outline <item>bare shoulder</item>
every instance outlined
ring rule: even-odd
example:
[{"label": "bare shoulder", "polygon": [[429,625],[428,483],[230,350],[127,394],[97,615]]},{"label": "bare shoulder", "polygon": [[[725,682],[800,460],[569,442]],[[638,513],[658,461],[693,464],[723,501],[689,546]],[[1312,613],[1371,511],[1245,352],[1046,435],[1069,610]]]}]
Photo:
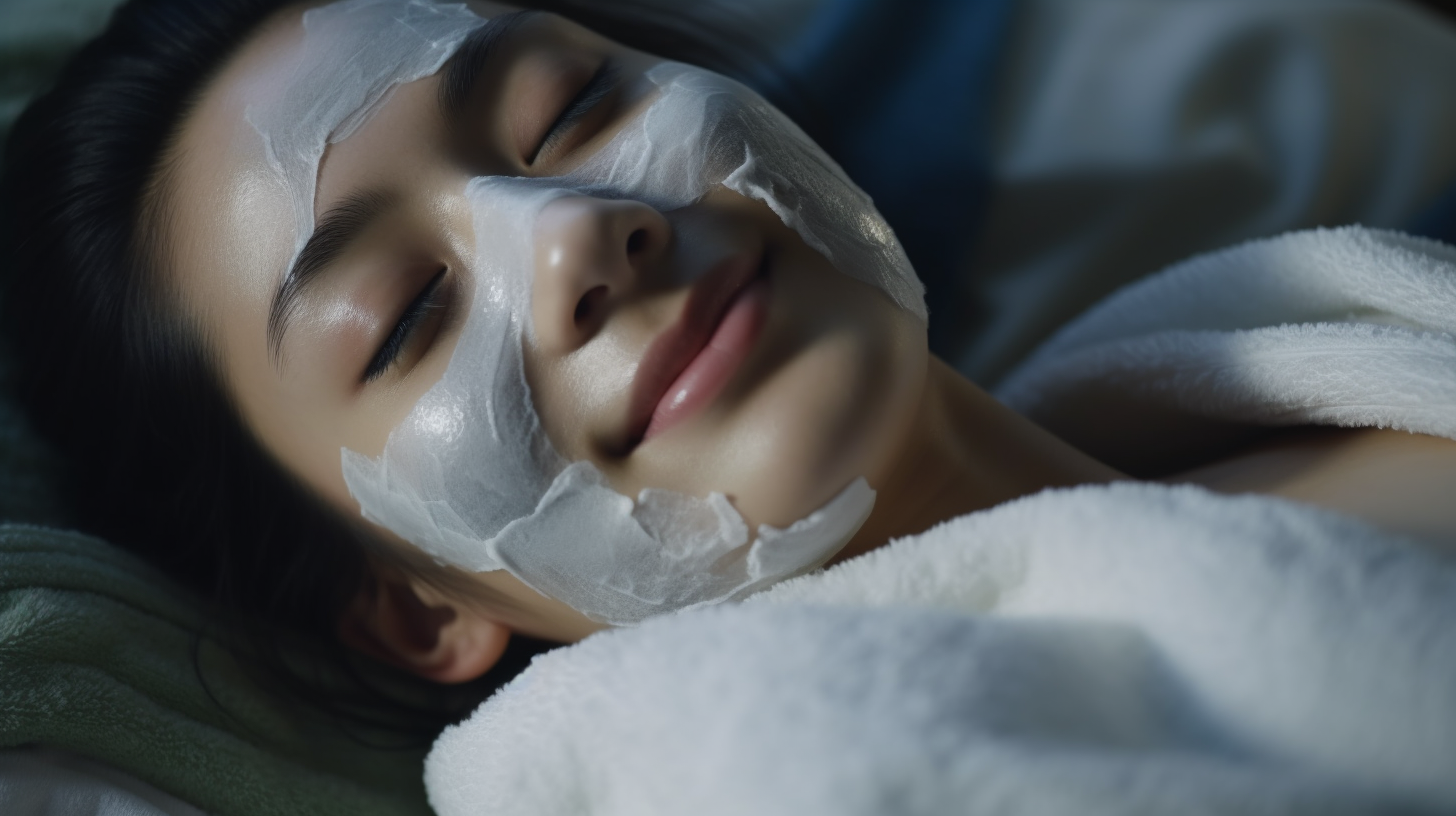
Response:
[{"label": "bare shoulder", "polygon": [[1330,508],[1365,519],[1372,524],[1422,540],[1447,554],[1456,555],[1456,441],[1386,429],[1350,429],[1312,428],[1285,431],[1233,456],[1172,477],[1166,481],[1196,483],[1217,491],[1233,493],[1251,492],[1266,493]]}]

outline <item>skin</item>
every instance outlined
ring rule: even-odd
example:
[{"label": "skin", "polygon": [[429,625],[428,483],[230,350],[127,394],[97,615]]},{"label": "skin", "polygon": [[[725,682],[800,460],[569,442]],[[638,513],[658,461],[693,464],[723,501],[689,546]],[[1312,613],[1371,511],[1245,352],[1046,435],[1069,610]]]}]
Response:
[{"label": "skin", "polygon": [[[525,352],[537,409],[555,446],[570,459],[590,459],[624,495],[652,485],[690,493],[725,492],[750,524],[786,525],[816,509],[859,475],[880,493],[870,520],[836,558],[842,560],[947,519],[1045,488],[1126,478],[1000,405],[927,352],[924,327],[878,291],[839,273],[763,205],[721,188],[688,208],[662,213],[643,204],[576,197],[553,202],[538,219],[531,310],[537,340]],[[472,230],[463,185],[474,175],[557,175],[601,146],[633,111],[628,90],[606,100],[552,151],[530,160],[545,130],[605,57],[618,60],[627,89],[656,61],[550,15],[532,18],[506,46],[469,99],[468,129],[448,127],[437,106],[438,75],[399,87],[367,125],[327,151],[319,171],[315,218],[361,190],[378,193],[392,205],[305,296],[276,352],[268,344],[268,309],[291,251],[293,223],[286,192],[273,177],[244,111],[278,93],[301,46],[301,6],[277,14],[230,60],[183,123],[160,192],[165,281],[211,346],[242,416],[265,447],[324,499],[352,518],[360,513],[339,472],[341,447],[378,456],[391,430],[443,373],[460,330],[459,312],[478,282],[471,277]],[[363,651],[440,681],[466,681],[492,666],[512,631],[569,642],[601,626],[502,572],[451,575],[452,592],[412,571],[379,565],[379,583],[357,599],[341,624],[341,637]],[[763,251],[768,259],[769,315],[748,357],[711,405],[636,447],[625,446],[628,385],[647,346],[682,313],[692,279],[733,253]],[[1281,449],[1265,446],[1184,477],[1219,490],[1253,489],[1341,507],[1360,486],[1310,455],[1259,481]],[[400,315],[442,268],[441,307],[430,311],[393,365],[371,380],[363,375]],[[1393,453],[1374,435],[1360,452],[1360,465],[1424,456],[1423,474],[1456,478],[1456,444],[1403,435],[1420,443]],[[1424,530],[1456,530],[1456,521],[1439,513],[1421,521]],[[409,544],[376,527],[387,544],[423,563]],[[508,5],[471,3],[483,17],[509,12]],[[1374,498],[1373,521],[1400,516]]]}]

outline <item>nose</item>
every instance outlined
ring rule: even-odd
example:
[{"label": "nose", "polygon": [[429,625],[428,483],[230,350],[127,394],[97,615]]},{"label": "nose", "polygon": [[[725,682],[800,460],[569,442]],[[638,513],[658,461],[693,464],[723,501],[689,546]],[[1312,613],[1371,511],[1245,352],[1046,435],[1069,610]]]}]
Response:
[{"label": "nose", "polygon": [[641,202],[568,195],[550,202],[541,212],[535,224],[535,271],[531,310],[537,344],[547,353],[566,354],[587,343],[601,328],[612,311],[663,263],[673,230],[661,212]]}]

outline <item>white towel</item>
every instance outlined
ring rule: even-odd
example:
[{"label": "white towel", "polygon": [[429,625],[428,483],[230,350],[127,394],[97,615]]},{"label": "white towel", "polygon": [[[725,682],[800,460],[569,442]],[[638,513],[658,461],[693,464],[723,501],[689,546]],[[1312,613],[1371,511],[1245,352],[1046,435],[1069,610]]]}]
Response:
[{"label": "white towel", "polygon": [[1311,424],[1392,428],[1456,439],[1456,248],[1392,232],[1349,227],[1292,233],[1193,258],[1117,292],[1062,329],[1006,378],[996,393],[1001,400],[1078,446],[1121,465],[1117,458],[1150,447],[1179,445],[1211,421],[1266,426]]},{"label": "white towel", "polygon": [[546,655],[465,722],[440,736],[426,764],[426,785],[439,816],[474,814],[794,814],[1299,814],[1442,812],[1456,803],[1456,567],[1352,520],[1278,499],[1216,496],[1197,488],[1122,484],[1048,492],[964,517],[816,575],[790,581],[739,606],[696,611],[602,634]]}]

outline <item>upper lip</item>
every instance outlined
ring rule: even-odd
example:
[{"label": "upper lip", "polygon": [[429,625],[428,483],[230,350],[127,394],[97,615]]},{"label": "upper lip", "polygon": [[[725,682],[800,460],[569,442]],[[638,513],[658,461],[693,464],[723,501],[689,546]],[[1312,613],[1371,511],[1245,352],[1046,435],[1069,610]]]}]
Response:
[{"label": "upper lip", "polygon": [[648,347],[640,361],[631,384],[627,433],[627,450],[633,449],[641,442],[659,402],[678,377],[706,346],[735,296],[759,275],[764,266],[762,253],[745,252],[729,256],[718,262],[694,284],[678,319],[659,334]]}]

